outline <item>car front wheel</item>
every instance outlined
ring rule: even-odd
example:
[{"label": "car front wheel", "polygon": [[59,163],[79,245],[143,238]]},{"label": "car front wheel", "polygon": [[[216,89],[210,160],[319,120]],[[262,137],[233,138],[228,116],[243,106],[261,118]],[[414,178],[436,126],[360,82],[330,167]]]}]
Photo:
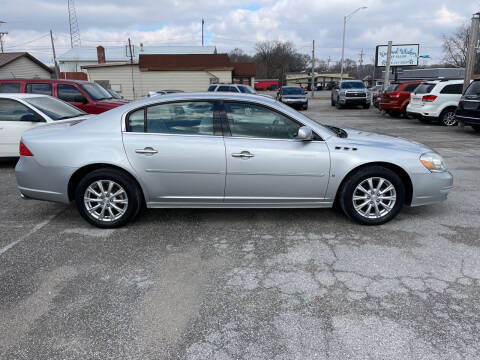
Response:
[{"label": "car front wheel", "polygon": [[142,203],[140,190],[136,182],[129,176],[120,170],[107,168],[96,170],[86,175],[79,183],[76,188],[75,198],[77,207],[82,217],[91,224],[100,228],[116,228],[124,225],[135,217],[138,213]]},{"label": "car front wheel", "polygon": [[386,223],[395,217],[400,211],[403,205],[405,197],[405,188],[399,176],[391,170],[380,166],[373,166],[361,169],[355,172],[346,179],[340,191],[339,201],[342,209],[348,217],[361,224],[368,225],[378,225]]}]

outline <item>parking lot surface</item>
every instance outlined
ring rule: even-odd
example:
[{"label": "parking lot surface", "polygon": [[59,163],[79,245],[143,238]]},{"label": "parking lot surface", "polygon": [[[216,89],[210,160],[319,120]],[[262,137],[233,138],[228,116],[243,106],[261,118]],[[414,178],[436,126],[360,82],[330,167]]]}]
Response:
[{"label": "parking lot surface", "polygon": [[394,221],[378,227],[367,227],[354,224],[338,211],[325,209],[245,210],[145,210],[134,223],[118,230],[101,230],[90,226],[82,220],[73,206],[20,199],[16,186],[13,163],[0,164],[0,359],[418,359],[478,359],[480,352],[480,166],[480,136],[470,128],[447,128],[436,125],[425,125],[415,120],[387,118],[374,109],[334,109],[327,100],[311,100],[307,115],[323,123],[409,138],[432,146],[443,156],[454,177],[454,188],[446,202],[432,206],[405,209]]}]

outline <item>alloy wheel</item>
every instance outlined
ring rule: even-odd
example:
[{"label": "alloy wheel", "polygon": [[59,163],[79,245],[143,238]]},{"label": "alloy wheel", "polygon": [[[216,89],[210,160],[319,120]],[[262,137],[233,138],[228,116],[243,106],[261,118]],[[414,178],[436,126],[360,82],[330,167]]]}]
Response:
[{"label": "alloy wheel", "polygon": [[355,211],[363,217],[370,219],[376,219],[386,216],[394,207],[397,199],[396,190],[393,184],[385,178],[379,177],[370,177],[360,182],[354,190],[352,200]]},{"label": "alloy wheel", "polygon": [[128,197],[126,192],[122,186],[111,180],[97,180],[88,186],[84,194],[84,206],[90,216],[97,220],[105,222],[112,222],[121,218],[127,210],[128,206]]},{"label": "alloy wheel", "polygon": [[456,125],[457,121],[455,117],[455,112],[451,111],[448,111],[443,117],[443,121],[444,125],[448,126],[452,126]]}]

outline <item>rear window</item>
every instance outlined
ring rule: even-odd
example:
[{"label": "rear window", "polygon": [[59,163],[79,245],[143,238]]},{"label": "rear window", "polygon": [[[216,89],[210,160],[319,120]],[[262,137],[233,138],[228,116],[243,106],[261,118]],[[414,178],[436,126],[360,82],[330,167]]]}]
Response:
[{"label": "rear window", "polygon": [[463,84],[449,84],[451,85],[446,85],[440,92],[440,93],[445,94],[458,94],[456,95],[462,94],[463,88]]},{"label": "rear window", "polygon": [[426,83],[428,84],[420,84],[415,90],[415,94],[427,94],[431,92],[432,90],[436,85],[437,84],[432,84]]},{"label": "rear window", "polygon": [[479,96],[480,94],[480,81],[473,81],[467,89],[465,93],[465,95],[474,95]]},{"label": "rear window", "polygon": [[410,92],[414,91],[419,85],[420,84],[408,84],[410,85],[406,85],[403,91]]},{"label": "rear window", "polygon": [[20,90],[20,83],[2,83],[4,84],[0,84],[0,93],[18,93]]},{"label": "rear window", "polygon": [[396,90],[397,89],[399,85],[397,84],[391,84],[393,85],[389,85],[386,89],[385,92],[392,92]]},{"label": "rear window", "polygon": [[207,91],[211,92],[215,91],[216,85],[213,85],[209,86]]}]

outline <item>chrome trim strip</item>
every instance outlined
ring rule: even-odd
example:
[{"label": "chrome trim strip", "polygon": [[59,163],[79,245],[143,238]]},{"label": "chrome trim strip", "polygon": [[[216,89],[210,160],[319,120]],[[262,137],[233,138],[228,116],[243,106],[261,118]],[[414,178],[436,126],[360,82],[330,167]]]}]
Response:
[{"label": "chrome trim strip", "polygon": [[323,173],[319,174],[311,173],[266,173],[257,172],[259,173],[243,172],[231,172],[227,171],[227,176],[230,175],[245,175],[249,176],[253,175],[264,176],[292,176],[313,177],[323,177],[326,175]]},{"label": "chrome trim strip", "polygon": [[224,171],[214,172],[207,172],[199,170],[178,170],[158,169],[145,169],[145,172],[154,173],[161,173],[182,174],[194,174],[215,175],[224,175],[225,173]]},{"label": "chrome trim strip", "polygon": [[41,190],[29,188],[18,186],[18,189],[21,190],[35,192],[48,194],[59,195],[63,195],[63,193],[56,192],[44,190]]}]

